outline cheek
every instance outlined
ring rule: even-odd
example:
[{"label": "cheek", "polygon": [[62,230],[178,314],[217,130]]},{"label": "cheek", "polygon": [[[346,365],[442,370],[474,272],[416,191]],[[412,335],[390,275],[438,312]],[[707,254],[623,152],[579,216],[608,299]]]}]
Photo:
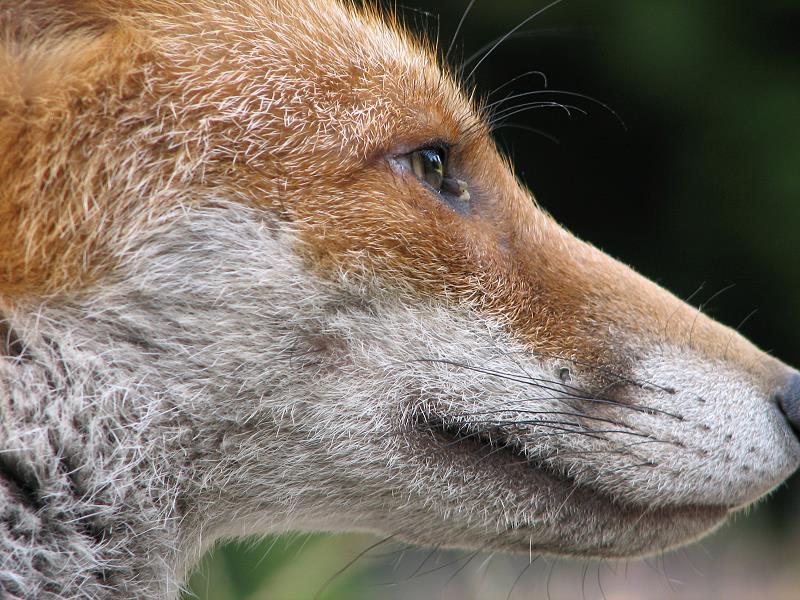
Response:
[{"label": "cheek", "polygon": [[[295,202],[293,218],[298,226],[306,259],[316,273],[327,278],[343,272],[356,279],[368,290],[404,290],[411,298],[448,306],[469,305],[473,310],[507,324],[514,336],[534,348],[578,355],[603,349],[586,325],[583,289],[575,289],[574,275],[555,257],[566,254],[560,246],[564,233],[521,190],[508,172],[495,169],[493,179],[483,173],[475,190],[469,215],[457,212],[411,177],[405,177],[389,170],[364,174],[357,179],[309,189]],[[489,184],[495,185],[494,193],[488,193]]]},{"label": "cheek", "polygon": [[467,299],[474,300],[481,289],[480,274],[488,269],[495,272],[503,259],[500,236],[492,223],[476,215],[464,215],[455,211],[444,201],[415,181],[389,173],[363,179],[342,189],[325,192],[311,192],[297,205],[295,218],[301,230],[301,236],[313,265],[323,275],[342,270],[360,272],[376,278],[385,286],[416,290],[421,297],[446,294],[454,300]]}]

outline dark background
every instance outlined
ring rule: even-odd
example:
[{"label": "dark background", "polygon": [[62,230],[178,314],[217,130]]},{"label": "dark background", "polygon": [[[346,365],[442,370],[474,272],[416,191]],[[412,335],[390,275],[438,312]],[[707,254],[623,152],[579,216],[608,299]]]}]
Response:
[{"label": "dark background", "polygon": [[[541,205],[568,228],[683,297],[698,305],[732,284],[704,308],[786,362],[800,366],[800,2],[796,0],[565,0],[531,21],[482,62],[471,83],[484,95],[531,69],[545,73],[549,90],[564,90],[595,99],[549,93],[529,97],[573,105],[580,109],[538,108],[513,116],[510,126],[497,130],[498,145],[513,158],[519,176],[533,191]],[[194,590],[202,599],[273,598],[279,600],[312,596],[327,578],[371,542],[349,538],[301,537],[219,548],[194,579]],[[748,577],[765,598],[798,598],[800,592],[763,591],[767,581],[776,581],[775,565],[791,564],[790,573],[798,573],[798,561],[787,562],[787,557],[800,555],[800,478],[796,477],[750,514],[708,542],[730,566],[725,572],[739,590]],[[543,6],[545,1],[478,0],[467,18],[449,57],[454,67]],[[402,0],[396,9],[412,28],[438,40],[444,54],[467,2],[463,0],[436,3]],[[390,588],[365,586],[363,579],[386,570],[392,554],[376,559],[374,551],[328,585],[322,598],[388,598]],[[526,75],[490,96],[495,101],[510,93],[545,90],[541,76]],[[422,591],[398,585],[400,597],[446,597],[456,584],[449,580]],[[667,597],[644,583],[628,598]],[[696,597],[734,597],[719,586]],[[684,591],[689,598],[693,586],[710,585],[697,577]],[[745,548],[741,557],[724,550],[734,546]],[[626,568],[626,589],[634,589]],[[470,577],[468,568],[459,577]]]}]

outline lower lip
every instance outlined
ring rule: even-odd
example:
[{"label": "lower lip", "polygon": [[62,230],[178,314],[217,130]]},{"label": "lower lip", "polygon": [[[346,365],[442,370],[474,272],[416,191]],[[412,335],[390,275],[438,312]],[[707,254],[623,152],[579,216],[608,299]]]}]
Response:
[{"label": "lower lip", "polygon": [[[422,425],[426,431],[434,434],[445,450],[466,458],[478,458],[487,469],[526,465],[531,473],[536,475],[537,480],[534,484],[539,488],[542,475],[559,487],[567,488],[565,504],[570,500],[578,501],[577,495],[572,491],[582,489],[591,495],[594,500],[605,499],[600,505],[605,506],[608,518],[619,522],[628,520],[637,525],[644,525],[656,521],[660,523],[671,522],[697,522],[697,531],[687,533],[687,540],[699,535],[721,523],[730,513],[740,507],[713,505],[675,505],[651,506],[632,503],[622,503],[600,491],[576,484],[573,480],[544,464],[533,462],[512,446],[500,447],[486,443],[475,436],[458,436],[447,430],[427,422]],[[522,531],[529,528],[535,529],[534,524],[527,528],[524,524],[518,527],[510,528],[509,531]],[[613,549],[609,548],[610,552],[609,556],[613,555]]]}]

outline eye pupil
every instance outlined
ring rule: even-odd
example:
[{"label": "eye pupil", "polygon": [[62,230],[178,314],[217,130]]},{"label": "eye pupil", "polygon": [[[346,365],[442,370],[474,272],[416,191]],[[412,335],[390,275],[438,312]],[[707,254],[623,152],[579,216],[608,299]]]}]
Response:
[{"label": "eye pupil", "polygon": [[416,176],[438,191],[440,190],[444,179],[444,162],[441,150],[429,148],[415,151],[411,156],[411,165]]}]

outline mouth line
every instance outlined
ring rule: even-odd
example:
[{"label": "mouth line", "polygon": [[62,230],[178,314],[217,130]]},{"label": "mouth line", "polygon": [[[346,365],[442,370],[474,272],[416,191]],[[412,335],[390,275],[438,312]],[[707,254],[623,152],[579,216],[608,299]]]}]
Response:
[{"label": "mouth line", "polygon": [[[485,463],[483,468],[487,470],[498,467],[515,468],[523,467],[532,473],[544,477],[554,485],[559,485],[571,489],[582,489],[596,496],[601,496],[609,505],[624,509],[637,511],[648,508],[647,504],[614,497],[602,490],[579,482],[574,478],[558,469],[543,459],[535,459],[504,433],[501,427],[483,429],[471,427],[452,418],[448,418],[437,413],[419,414],[414,421],[418,432],[428,434],[437,447],[455,456],[470,460],[470,464],[479,468],[481,463]],[[651,507],[660,512],[706,511],[716,513],[728,513],[743,507],[723,505],[684,504],[667,504]]]},{"label": "mouth line", "polygon": [[542,554],[582,557],[618,558],[648,555],[691,542],[722,524],[730,514],[742,506],[689,503],[658,504],[610,493],[592,482],[582,482],[554,462],[559,455],[536,457],[517,430],[510,434],[501,427],[487,427],[461,422],[457,415],[446,416],[427,407],[415,414],[406,438],[417,459],[432,469],[437,481],[444,485],[446,502],[452,501],[454,489],[463,489],[468,524],[470,508],[482,508],[488,520],[475,532],[477,543],[489,544],[496,549],[514,553],[535,551]]}]

